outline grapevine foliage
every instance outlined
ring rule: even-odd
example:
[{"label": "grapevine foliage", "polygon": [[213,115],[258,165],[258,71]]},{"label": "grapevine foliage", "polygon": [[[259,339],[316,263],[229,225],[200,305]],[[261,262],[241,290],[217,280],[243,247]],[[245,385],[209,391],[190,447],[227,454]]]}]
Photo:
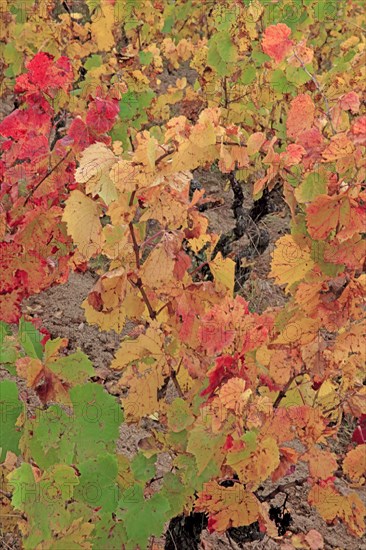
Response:
[{"label": "grapevine foliage", "polygon": [[[23,2],[8,2],[1,14],[2,98],[15,97],[14,108],[0,123],[1,268],[4,274],[0,284],[0,354],[8,379],[0,381],[3,427],[0,449],[3,506],[6,530],[20,529],[24,548],[145,549],[165,531],[167,523],[181,514],[205,514],[209,531],[238,533],[241,527],[255,524],[261,532],[296,547],[321,549],[322,537],[315,531],[294,534],[288,507],[271,506],[262,486],[269,480],[285,488],[284,480],[303,461],[310,474],[302,483],[308,501],[328,524],[341,520],[354,537],[364,536],[366,508],[359,493],[365,482],[365,418],[364,321],[366,191],[365,186],[366,116],[362,96],[364,50],[361,3],[306,0],[288,3],[235,2],[96,0],[63,3],[30,1],[25,10]],[[235,289],[235,260],[216,250],[221,237],[212,231],[201,207],[208,201],[200,185],[192,192],[194,170],[218,170],[237,186],[250,185],[256,201],[279,185],[291,214],[291,231],[275,243],[269,275],[288,297],[284,306],[256,313]],[[69,353],[67,338],[52,338],[39,321],[22,317],[22,299],[68,280],[69,270],[87,270],[90,261],[102,255],[109,264],[83,303],[87,322],[120,334],[129,320],[137,326],[123,339],[110,367],[118,373],[119,401],[93,380],[93,364],[81,350]],[[128,458],[117,449],[120,425],[140,422],[153,418],[156,424],[133,458]],[[332,444],[345,414],[358,419],[347,451],[335,454]],[[162,77],[183,67],[196,75],[165,86]],[[159,457],[169,456],[169,468],[158,476]],[[33,411],[26,403],[31,390],[40,405]]]}]

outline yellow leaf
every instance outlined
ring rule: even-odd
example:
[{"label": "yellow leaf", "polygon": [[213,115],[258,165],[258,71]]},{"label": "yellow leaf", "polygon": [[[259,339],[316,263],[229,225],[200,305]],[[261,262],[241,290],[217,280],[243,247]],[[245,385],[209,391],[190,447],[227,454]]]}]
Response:
[{"label": "yellow leaf", "polygon": [[228,258],[223,258],[220,251],[213,260],[209,262],[210,268],[215,279],[221,283],[227,288],[228,288],[231,294],[233,294],[235,278],[235,263],[232,259]]},{"label": "yellow leaf", "polygon": [[308,272],[314,268],[314,263],[310,256],[310,250],[301,248],[294,240],[291,235],[286,235],[277,241],[272,260],[270,276],[275,278],[278,285],[286,284],[285,292],[289,292],[289,288],[295,283],[303,279]]},{"label": "yellow leaf", "polygon": [[135,190],[137,182],[138,167],[136,166],[130,161],[123,159],[114,164],[110,171],[110,177],[114,183],[117,189],[122,193],[128,192],[129,193]]},{"label": "yellow leaf", "polygon": [[110,149],[104,143],[94,143],[84,151],[78,168],[75,173],[75,178],[78,183],[86,183],[85,190],[93,196],[99,195],[108,206],[112,202],[117,199],[117,194],[115,186],[109,175],[110,168],[115,164],[117,159]]},{"label": "yellow leaf", "polygon": [[125,299],[127,291],[130,291],[130,287],[127,283],[127,276],[124,268],[120,267],[113,270],[107,273],[100,278],[94,286],[88,297],[83,303],[87,320],[91,324],[97,324],[101,330],[109,330],[113,329],[117,332],[121,332],[124,326],[126,317]]},{"label": "yellow leaf", "polygon": [[326,522],[331,522],[338,518],[344,521],[347,525],[349,529],[355,536],[362,537],[365,531],[365,525],[364,518],[366,511],[365,506],[359,497],[354,492],[344,496],[337,492],[333,485],[328,485],[324,487],[315,484],[311,489],[308,496],[308,500],[310,504],[315,506],[322,517]]},{"label": "yellow leaf", "polygon": [[93,16],[91,27],[91,33],[98,46],[98,50],[103,51],[111,51],[115,44],[115,39],[112,30],[114,26],[115,19],[114,12],[114,6],[107,0],[100,0],[100,5]]},{"label": "yellow leaf", "polygon": [[249,454],[246,450],[230,452],[227,458],[227,463],[235,469],[241,482],[245,484],[247,488],[253,491],[257,489],[261,483],[267,479],[271,474],[280,464],[280,458],[278,446],[274,437],[267,437],[259,442],[253,452]]},{"label": "yellow leaf", "polygon": [[104,237],[102,233],[102,226],[100,222],[100,210],[97,204],[90,198],[86,196],[79,190],[73,190],[67,200],[62,219],[67,225],[68,234],[72,237],[73,241],[77,245],[79,254],[85,260],[89,259],[102,251],[104,241]]},{"label": "yellow leaf", "polygon": [[163,355],[162,344],[162,335],[161,331],[158,332],[151,327],[146,330],[146,334],[142,334],[136,339],[127,339],[122,342],[120,347],[115,354],[115,358],[112,363],[111,368],[118,370],[124,369],[127,365],[133,361],[138,360],[144,357],[153,357],[160,360]]}]

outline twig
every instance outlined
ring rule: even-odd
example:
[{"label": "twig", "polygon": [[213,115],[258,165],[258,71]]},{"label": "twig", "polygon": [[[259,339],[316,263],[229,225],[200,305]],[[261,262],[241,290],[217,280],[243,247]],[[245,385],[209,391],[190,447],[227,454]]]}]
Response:
[{"label": "twig", "polygon": [[174,148],[164,152],[161,156],[156,159],[155,164],[156,166],[165,158],[175,152],[176,149]]},{"label": "twig", "polygon": [[137,269],[140,269],[140,259],[139,254],[140,248],[137,242],[134,230],[133,223],[131,222],[129,222],[129,228],[131,236],[133,243],[133,247],[135,255],[136,265]]},{"label": "twig", "polygon": [[172,542],[174,546],[175,550],[178,550],[178,548],[173,537],[173,535],[169,528],[169,526],[167,530],[170,535]]},{"label": "twig", "polygon": [[183,398],[184,396],[184,394],[177,379],[177,373],[179,370],[183,360],[182,358],[177,368],[177,372],[171,367],[170,368],[170,377],[173,382],[178,393],[179,397]]},{"label": "twig", "polygon": [[228,97],[227,84],[227,80],[225,76],[223,80],[224,99],[224,107],[227,108],[228,106]]},{"label": "twig", "polygon": [[168,306],[171,302],[172,301],[167,301],[169,302],[166,302],[163,306],[159,308],[160,309],[156,311],[156,316],[158,316],[163,309]]},{"label": "twig", "polygon": [[191,272],[190,273],[189,272],[190,276],[192,276],[197,272],[207,265],[209,265],[209,262],[205,261],[206,262],[203,262],[198,266]]},{"label": "twig", "polygon": [[308,480],[308,477],[297,480],[283,484],[280,485],[268,494],[266,495],[257,495],[257,498],[262,502],[267,501],[272,499],[279,493],[284,493],[288,488],[296,486],[301,486],[305,484]]},{"label": "twig", "polygon": [[136,282],[132,281],[132,279],[128,279],[131,284],[139,289],[146,306],[149,312],[150,317],[151,319],[155,319],[157,315],[156,311],[153,309],[143,286],[143,282],[139,276]]},{"label": "twig", "polygon": [[165,230],[163,229],[161,230],[160,230],[156,233],[147,239],[140,245],[140,249],[144,248],[145,247],[156,239],[156,238],[165,233]]},{"label": "twig", "polygon": [[234,550],[234,546],[233,546],[231,538],[228,532],[226,530],[226,533],[225,533],[230,545],[230,547]]},{"label": "twig", "polygon": [[292,383],[298,376],[302,375],[302,373],[294,375],[290,378],[282,390],[281,389],[274,403],[273,404],[273,408],[278,408],[279,405],[281,401],[286,395],[286,393],[289,389]]}]

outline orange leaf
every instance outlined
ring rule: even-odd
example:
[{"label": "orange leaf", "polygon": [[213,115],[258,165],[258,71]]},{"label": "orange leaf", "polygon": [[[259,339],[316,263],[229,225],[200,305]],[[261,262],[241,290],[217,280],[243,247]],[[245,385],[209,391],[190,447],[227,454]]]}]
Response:
[{"label": "orange leaf", "polygon": [[286,124],[288,137],[293,138],[297,138],[303,131],[310,130],[313,125],[314,120],[315,108],[312,98],[306,94],[299,94],[291,103]]},{"label": "orange leaf", "polygon": [[231,487],[222,487],[215,480],[205,484],[203,491],[199,494],[195,504],[195,510],[206,512],[210,515],[209,522],[209,527],[210,531],[214,531],[223,532],[230,527],[237,527],[245,525],[249,525],[258,519],[260,507],[259,502],[253,494],[244,490],[243,486],[239,484],[235,484]]},{"label": "orange leaf", "polygon": [[346,475],[353,481],[361,485],[365,483],[366,469],[366,444],[362,444],[348,452],[343,462],[343,470]]}]

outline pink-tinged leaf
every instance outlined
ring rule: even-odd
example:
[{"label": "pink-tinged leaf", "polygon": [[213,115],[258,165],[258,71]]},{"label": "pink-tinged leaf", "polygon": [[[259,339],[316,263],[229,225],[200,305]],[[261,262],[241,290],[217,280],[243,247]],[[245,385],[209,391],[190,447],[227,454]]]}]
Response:
[{"label": "pink-tinged leaf", "polygon": [[299,135],[296,140],[296,144],[301,145],[306,151],[306,156],[302,160],[305,168],[308,169],[321,159],[323,150],[325,146],[324,143],[324,139],[320,131],[317,128],[313,127],[308,130],[306,130]]},{"label": "pink-tinged leaf", "polygon": [[281,160],[281,164],[285,164],[287,166],[291,166],[296,165],[300,163],[302,158],[306,153],[305,149],[301,145],[295,144],[291,144],[287,147],[286,151],[280,154]]},{"label": "pink-tinged leaf", "polygon": [[282,61],[290,51],[293,45],[293,41],[289,39],[292,30],[285,24],[279,23],[279,24],[270,26],[265,29],[262,42],[262,50],[278,63]]},{"label": "pink-tinged leaf", "polygon": [[360,104],[360,100],[358,94],[353,91],[350,92],[345,94],[340,98],[339,102],[341,109],[347,111],[349,110],[354,114],[359,112]]},{"label": "pink-tinged leaf", "polygon": [[312,128],[314,121],[315,107],[312,98],[306,94],[299,94],[291,103],[286,124],[288,137],[292,138],[296,138],[305,131]]},{"label": "pink-tinged leaf", "polygon": [[351,127],[351,129],[349,133],[349,136],[355,144],[359,144],[364,145],[366,144],[366,115],[363,115],[355,120]]}]

